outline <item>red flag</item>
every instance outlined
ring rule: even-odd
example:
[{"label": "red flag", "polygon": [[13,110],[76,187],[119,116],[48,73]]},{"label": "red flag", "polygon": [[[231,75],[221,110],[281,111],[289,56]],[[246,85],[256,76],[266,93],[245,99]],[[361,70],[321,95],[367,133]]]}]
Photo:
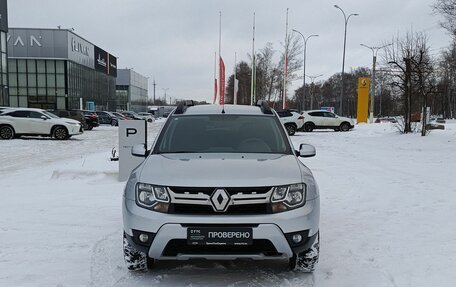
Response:
[{"label": "red flag", "polygon": [[220,105],[224,105],[225,86],[225,66],[222,57],[220,57],[220,68],[219,66],[220,72],[219,76],[220,78],[220,85],[219,87],[220,91],[219,96],[220,94],[220,99],[219,101]]},{"label": "red flag", "polygon": [[214,79],[214,95],[213,104],[217,103],[216,102],[217,96],[217,79]]}]

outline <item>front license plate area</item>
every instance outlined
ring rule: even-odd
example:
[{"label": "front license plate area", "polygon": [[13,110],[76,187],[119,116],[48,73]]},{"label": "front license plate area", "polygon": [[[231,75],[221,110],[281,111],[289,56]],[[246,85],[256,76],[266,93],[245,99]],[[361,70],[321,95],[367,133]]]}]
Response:
[{"label": "front license plate area", "polygon": [[253,235],[252,228],[240,227],[241,228],[231,227],[227,228],[209,227],[188,227],[187,230],[187,243],[190,245],[244,245],[251,245],[253,241],[252,239]]}]

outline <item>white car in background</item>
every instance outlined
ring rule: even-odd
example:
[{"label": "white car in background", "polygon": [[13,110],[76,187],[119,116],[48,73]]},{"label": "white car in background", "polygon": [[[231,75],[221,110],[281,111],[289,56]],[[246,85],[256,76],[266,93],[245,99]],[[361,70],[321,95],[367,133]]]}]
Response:
[{"label": "white car in background", "polygon": [[352,119],[346,117],[342,117],[335,114],[331,112],[320,110],[315,110],[311,111],[307,111],[303,112],[304,120],[304,125],[303,129],[307,132],[311,132],[315,129],[333,129],[336,131],[348,131],[354,128],[354,123]]},{"label": "white car in background", "polygon": [[141,112],[137,114],[143,119],[150,123],[154,121],[154,116],[150,113],[145,112]]},{"label": "white car in background", "polygon": [[61,118],[51,113],[41,109],[27,108],[4,109],[0,115],[0,139],[11,139],[23,135],[35,135],[51,137],[60,140],[65,140],[74,135],[83,134],[82,124],[76,120],[65,118]]},{"label": "white car in background", "polygon": [[304,124],[304,116],[300,114],[297,112],[289,110],[279,110],[277,111],[276,111],[278,115],[280,120],[285,127],[287,131],[290,136],[295,135],[296,131],[302,128]]}]

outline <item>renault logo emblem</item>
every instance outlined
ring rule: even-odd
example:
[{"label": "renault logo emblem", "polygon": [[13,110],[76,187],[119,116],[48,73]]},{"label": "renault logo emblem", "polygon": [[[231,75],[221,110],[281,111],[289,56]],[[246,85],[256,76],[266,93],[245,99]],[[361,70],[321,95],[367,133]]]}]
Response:
[{"label": "renault logo emblem", "polygon": [[211,202],[213,206],[214,211],[218,212],[222,212],[226,211],[227,208],[230,201],[230,199],[229,195],[226,190],[222,188],[219,188],[215,190],[211,196]]}]

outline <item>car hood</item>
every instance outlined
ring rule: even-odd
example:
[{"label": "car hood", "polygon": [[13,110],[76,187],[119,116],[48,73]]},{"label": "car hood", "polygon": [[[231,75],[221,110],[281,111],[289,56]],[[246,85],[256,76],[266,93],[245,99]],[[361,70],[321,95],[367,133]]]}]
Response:
[{"label": "car hood", "polygon": [[302,178],[300,165],[294,155],[249,154],[161,154],[149,156],[142,166],[139,178],[139,182],[168,186],[220,187],[276,186],[301,182]]},{"label": "car hood", "polygon": [[353,124],[353,120],[352,119],[347,117],[343,117],[339,116],[339,118],[338,116],[339,120],[341,120],[349,122],[352,124]]},{"label": "car hood", "polygon": [[73,119],[67,118],[60,118],[57,120],[61,120],[65,122],[77,124],[79,124],[82,122]]}]

